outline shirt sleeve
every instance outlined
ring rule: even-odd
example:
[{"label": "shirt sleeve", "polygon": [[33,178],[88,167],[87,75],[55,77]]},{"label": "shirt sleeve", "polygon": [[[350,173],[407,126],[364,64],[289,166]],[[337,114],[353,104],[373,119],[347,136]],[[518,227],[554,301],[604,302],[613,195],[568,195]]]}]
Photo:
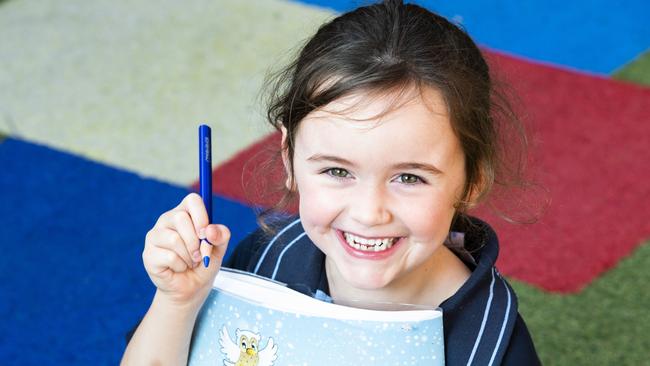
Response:
[{"label": "shirt sleeve", "polygon": [[541,365],[531,337],[526,325],[520,314],[518,314],[510,341],[502,362],[502,366],[518,366],[522,365],[531,366],[536,366]]}]

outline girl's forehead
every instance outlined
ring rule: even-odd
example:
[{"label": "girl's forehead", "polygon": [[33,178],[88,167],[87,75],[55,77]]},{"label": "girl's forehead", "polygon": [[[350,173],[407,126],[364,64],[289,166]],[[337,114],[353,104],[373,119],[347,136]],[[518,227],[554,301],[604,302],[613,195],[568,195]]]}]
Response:
[{"label": "girl's forehead", "polygon": [[[433,115],[444,117],[448,115],[447,106],[440,92],[430,87],[407,87],[403,89],[391,91],[359,92],[347,95],[337,99],[324,106],[317,109],[308,114],[306,119],[330,119],[334,117],[343,120],[349,120],[355,122],[366,122],[366,127],[391,117],[413,107],[424,107]],[[364,126],[363,123],[357,126]]]},{"label": "girl's forehead", "polygon": [[310,114],[302,121],[296,136],[296,152],[298,157],[305,158],[316,155],[345,156],[349,160],[378,167],[392,162],[427,161],[440,167],[447,167],[453,162],[462,160],[462,150],[458,139],[452,129],[442,98],[436,99],[434,94],[427,104],[427,97],[406,99],[392,109],[394,98],[366,98],[355,96],[340,99],[321,109]]},{"label": "girl's forehead", "polygon": [[342,128],[348,130],[371,130],[387,123],[391,124],[396,123],[400,124],[402,129],[416,129],[429,126],[434,129],[442,127],[451,127],[449,121],[447,107],[440,93],[433,88],[422,88],[421,92],[412,90],[402,93],[389,93],[377,94],[357,93],[342,97],[324,106],[313,111],[306,116],[301,123],[301,130],[306,124],[308,130],[334,130]]}]

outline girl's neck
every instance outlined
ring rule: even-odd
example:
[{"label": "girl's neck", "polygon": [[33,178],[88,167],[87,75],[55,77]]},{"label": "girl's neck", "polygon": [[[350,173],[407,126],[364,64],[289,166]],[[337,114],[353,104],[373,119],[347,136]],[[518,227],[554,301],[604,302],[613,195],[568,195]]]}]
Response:
[{"label": "girl's neck", "polygon": [[437,307],[448,298],[455,294],[472,273],[463,262],[445,246],[441,246],[428,261],[412,271],[401,276],[384,288],[370,290],[355,288],[340,279],[338,272],[333,263],[326,258],[326,268],[331,296],[335,302],[345,304],[357,302],[368,303],[396,303],[411,304]]}]

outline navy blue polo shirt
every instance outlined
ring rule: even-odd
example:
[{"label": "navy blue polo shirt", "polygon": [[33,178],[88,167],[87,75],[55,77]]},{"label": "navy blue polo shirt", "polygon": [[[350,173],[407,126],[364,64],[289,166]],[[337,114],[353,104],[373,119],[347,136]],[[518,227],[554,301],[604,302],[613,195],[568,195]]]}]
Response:
[{"label": "navy blue polo shirt", "polygon": [[[512,288],[494,267],[499,249],[496,235],[489,225],[477,219],[463,216],[453,224],[452,231],[462,236],[462,244],[458,245],[457,241],[449,240],[445,243],[473,271],[464,285],[452,296],[442,302],[446,365],[540,365],[531,337],[523,320],[518,312],[517,299]],[[260,229],[250,235],[238,244],[232,256],[223,266],[246,271],[285,283],[290,287],[315,297],[328,301],[329,289],[325,268],[325,256],[313,243],[306,234],[299,218],[294,217],[272,224],[274,234],[267,234]]]}]

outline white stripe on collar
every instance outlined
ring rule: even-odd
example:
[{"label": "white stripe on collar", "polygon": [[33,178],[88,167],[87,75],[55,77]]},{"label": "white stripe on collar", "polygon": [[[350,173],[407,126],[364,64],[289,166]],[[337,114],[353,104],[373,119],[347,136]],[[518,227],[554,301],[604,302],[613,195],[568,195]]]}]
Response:
[{"label": "white stripe on collar", "polygon": [[511,303],[511,293],[505,281],[501,277],[497,271],[497,274],[503,285],[507,293],[507,300],[508,298],[507,306],[505,311],[504,318],[498,339],[491,357],[489,362],[489,366],[492,365],[502,340],[505,330],[507,324],[509,320]]},{"label": "white stripe on collar", "polygon": [[277,259],[275,267],[271,277],[272,280],[275,280],[281,261],[286,251],[289,249],[297,242],[306,235],[306,232],[302,232],[302,233],[292,240],[281,252]]},{"label": "white stripe on collar", "polygon": [[300,218],[293,222],[288,225],[275,235],[271,241],[270,241],[257,263],[255,268],[253,272],[254,274],[258,274],[259,269],[269,250],[275,242],[282,234],[295,225],[300,222]]},{"label": "white stripe on collar", "polygon": [[488,317],[494,293],[494,284],[495,280],[494,271],[494,266],[491,272],[492,278],[490,288],[490,294],[486,306],[481,326],[473,347],[470,357],[467,363],[468,366],[471,365],[474,358],[483,334]]}]

